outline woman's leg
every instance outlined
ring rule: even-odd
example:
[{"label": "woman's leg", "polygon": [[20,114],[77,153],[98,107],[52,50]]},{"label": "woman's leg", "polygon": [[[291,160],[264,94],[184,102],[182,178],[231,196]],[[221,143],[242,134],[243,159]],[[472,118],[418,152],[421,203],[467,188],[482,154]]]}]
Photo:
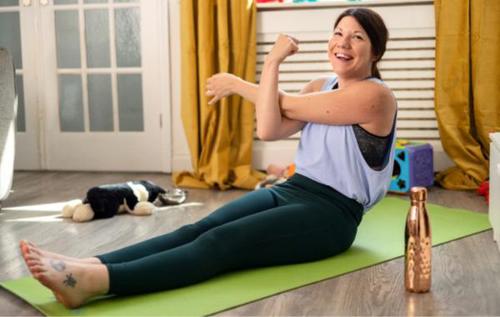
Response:
[{"label": "woman's leg", "polygon": [[202,233],[212,228],[230,221],[256,213],[277,206],[275,199],[268,189],[262,189],[245,194],[239,198],[224,205],[196,223],[186,225],[170,233],[164,234],[124,248],[108,253],[94,257],[84,258],[75,258],[42,249],[37,246],[32,242],[24,240],[20,241],[20,249],[25,259],[30,253],[45,257],[67,261],[98,264],[105,263],[116,263],[134,260],[149,255],[176,247],[194,240]]},{"label": "woman's leg", "polygon": [[314,205],[297,203],[278,207],[231,221],[207,231],[191,242],[172,249],[129,262],[113,264],[93,264],[67,263],[33,255],[28,259],[31,272],[41,283],[51,289],[55,294],[57,299],[68,307],[77,307],[93,297],[107,292],[120,295],[151,292],[173,288],[196,283],[227,271],[254,267],[294,263],[317,260],[339,253],[348,248],[354,239],[357,225],[355,221],[335,208],[326,209],[324,205]]},{"label": "woman's leg", "polygon": [[109,253],[97,256],[102,263],[117,263],[126,262],[178,247],[194,240],[203,233],[213,228],[224,224],[277,206],[277,204],[271,192],[266,189],[262,189],[248,193],[241,197],[224,205],[196,223],[183,226],[173,232],[162,235]]},{"label": "woman's leg", "polygon": [[337,210],[324,210],[321,205],[315,206],[297,203],[274,208],[228,222],[205,232],[192,242],[139,259],[123,263],[107,264],[110,284],[110,293],[122,295],[158,291],[184,286],[202,281],[224,272],[239,269],[264,266],[296,263],[316,260],[328,257],[346,250],[354,240],[357,224],[343,213]]},{"label": "woman's leg", "polygon": [[40,248],[30,241],[24,240],[20,240],[20,248],[24,259],[30,254],[36,254],[43,257],[49,257],[53,259],[83,263],[92,263],[96,264],[107,263],[117,263],[132,260],[182,245],[195,239],[202,233],[214,227],[239,218],[277,206],[276,202],[269,190],[262,189],[257,191],[251,192],[221,207],[203,219],[194,224],[186,225],[174,231],[121,249],[105,254],[94,257],[82,258],[75,258],[48,251]]}]

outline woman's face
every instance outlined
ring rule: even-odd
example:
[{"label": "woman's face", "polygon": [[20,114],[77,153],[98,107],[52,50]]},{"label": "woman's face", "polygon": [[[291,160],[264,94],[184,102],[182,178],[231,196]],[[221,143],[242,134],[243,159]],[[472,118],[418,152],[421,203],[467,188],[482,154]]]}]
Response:
[{"label": "woman's face", "polygon": [[375,57],[372,52],[372,46],[368,35],[356,19],[351,16],[347,16],[342,18],[334,30],[328,44],[328,54],[330,62],[334,71],[339,77],[350,78],[365,78],[371,75],[371,64],[375,61]]}]

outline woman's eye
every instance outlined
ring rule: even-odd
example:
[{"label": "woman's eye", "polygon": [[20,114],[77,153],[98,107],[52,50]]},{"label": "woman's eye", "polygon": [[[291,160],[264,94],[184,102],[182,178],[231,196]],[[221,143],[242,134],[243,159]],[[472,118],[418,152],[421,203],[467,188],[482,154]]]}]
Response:
[{"label": "woman's eye", "polygon": [[341,36],[342,34],[343,33],[337,31],[333,33],[335,37],[336,36]]},{"label": "woman's eye", "polygon": [[354,38],[358,40],[363,40],[363,37],[359,35],[355,35]]}]

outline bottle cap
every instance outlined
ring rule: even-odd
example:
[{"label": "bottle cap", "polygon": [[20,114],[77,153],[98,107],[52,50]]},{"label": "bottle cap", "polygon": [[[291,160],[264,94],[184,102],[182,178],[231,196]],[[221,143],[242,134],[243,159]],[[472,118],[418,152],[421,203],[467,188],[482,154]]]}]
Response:
[{"label": "bottle cap", "polygon": [[424,187],[412,187],[410,191],[411,200],[414,201],[426,201],[427,199],[427,189]]}]

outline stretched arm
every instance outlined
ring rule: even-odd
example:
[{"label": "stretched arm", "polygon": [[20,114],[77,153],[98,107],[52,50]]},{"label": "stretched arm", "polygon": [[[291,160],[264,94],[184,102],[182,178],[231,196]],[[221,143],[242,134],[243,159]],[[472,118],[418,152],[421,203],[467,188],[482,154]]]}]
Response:
[{"label": "stretched arm", "polygon": [[[249,101],[255,104],[257,99],[258,91],[259,86],[244,80],[234,75],[226,73],[220,73],[214,75],[207,80],[207,95],[214,97],[210,100],[209,104],[214,104],[221,99],[232,94],[237,94]],[[268,138],[265,140],[273,140],[282,139],[292,135],[301,130],[305,124],[305,122],[287,118],[282,115],[281,124],[279,130],[273,138]],[[311,81],[302,88],[298,94],[300,95],[319,91],[323,84],[326,78],[320,78]],[[287,94],[283,91],[279,90],[280,100]],[[257,122],[259,119],[257,116]]]},{"label": "stretched arm", "polygon": [[[278,76],[279,64],[288,56],[298,51],[297,40],[285,35],[280,35],[273,48],[266,58],[259,86],[247,82],[231,74],[217,74],[208,79],[206,94],[213,97],[208,104],[213,104],[222,98],[235,93],[256,104],[257,132],[258,137],[263,140],[275,140],[290,136],[301,130],[305,123],[299,120],[291,120],[282,116],[279,104],[280,97],[286,94],[278,89]],[[311,82],[303,89],[302,93],[313,91]]]},{"label": "stretched arm", "polygon": [[[257,102],[258,90],[259,86],[258,85],[244,80],[239,77],[229,73],[219,73],[210,77],[207,81],[206,87],[208,96],[214,96],[209,102],[210,105],[214,104],[223,98],[233,94],[237,94],[254,104]],[[280,97],[284,95],[285,91],[279,90]]]},{"label": "stretched arm", "polygon": [[332,91],[327,91],[317,92],[301,95],[284,94],[281,99],[281,106],[282,114],[290,119],[332,125],[362,124],[374,126],[372,131],[385,131],[392,126],[392,122],[396,106],[395,98],[389,88],[374,82],[364,80],[352,84],[345,88]]}]

